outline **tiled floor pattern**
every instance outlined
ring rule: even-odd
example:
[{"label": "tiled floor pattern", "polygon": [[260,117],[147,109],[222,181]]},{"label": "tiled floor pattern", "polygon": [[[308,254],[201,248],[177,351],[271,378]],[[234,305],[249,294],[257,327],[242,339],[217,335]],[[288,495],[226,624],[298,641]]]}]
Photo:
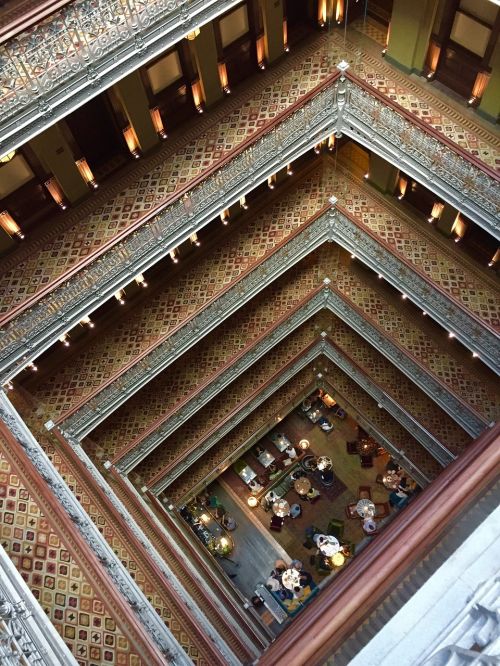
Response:
[{"label": "tiled floor pattern", "polygon": [[204,440],[216,425],[224,421],[227,415],[263,384],[317,337],[320,330],[331,329],[330,338],[343,352],[362,368],[370,378],[398,402],[403,405],[412,416],[454,453],[460,453],[472,439],[422,391],[416,387],[370,345],[334,316],[328,313],[320,313],[287,338],[236,380],[169,437],[134,470],[149,487],[157,482],[169,465],[179,460],[195,444]]},{"label": "tiled floor pattern", "polygon": [[50,433],[45,434],[37,429],[35,416],[30,412],[20,396],[16,396],[19,402],[16,406],[43,448],[45,452],[86,512],[102,534],[174,636],[196,665],[208,666],[210,658],[205,656],[203,643],[194,634],[191,621],[183,608],[172,597],[168,585],[158,580],[157,575],[145,560],[143,555],[130,541],[127,534],[112,516],[108,507],[99,497],[92,485],[87,482],[65,455]]},{"label": "tiled floor pattern", "polygon": [[338,31],[330,36],[318,35],[316,49],[300,53],[300,58],[288,60],[281,76],[264,80],[261,89],[253,89],[248,97],[210,127],[204,126],[200,136],[188,137],[187,142],[165,161],[156,161],[151,171],[133,179],[115,196],[97,206],[58,236],[51,236],[51,242],[40,242],[29,255],[23,250],[23,259],[14,257],[5,264],[5,271],[0,282],[1,314],[5,314],[13,307],[25,301],[70,268],[89,256],[181,186],[193,179],[212,165],[226,152],[232,149],[323,80],[344,55],[355,64],[352,69],[367,82],[389,98],[397,102],[454,141],[460,146],[486,163],[494,166],[500,164],[499,144],[495,137],[432,96],[431,92],[380,60],[360,50],[355,29],[350,31],[347,43]]},{"label": "tiled floor pattern", "polygon": [[359,32],[360,32],[379,44],[380,46],[385,47],[388,35],[388,30],[381,24],[369,17],[364,18],[360,17],[350,24],[350,28]]},{"label": "tiled floor pattern", "polygon": [[88,347],[71,358],[53,375],[45,379],[35,392],[37,399],[49,406],[53,420],[95,393],[103,383],[122,371],[123,367],[170,335],[174,329],[197,313],[214,298],[221,294],[244,273],[260,263],[294,232],[298,230],[325,204],[326,196],[320,196],[321,164],[305,180],[272,203],[264,212],[238,221],[235,233],[196,262],[192,262],[187,270],[166,284],[164,289],[151,295],[147,294],[139,306],[123,315],[117,325],[90,338]]},{"label": "tiled floor pattern", "polygon": [[314,340],[319,338],[319,330],[315,328],[316,318],[312,318],[266,354],[229,386],[215,397],[204,407],[196,412],[191,419],[184,424],[169,437],[135,468],[134,472],[140,475],[147,485],[151,485],[152,479],[162,475],[163,471],[173,463],[178,461],[192,447],[206,438],[208,433],[226,419],[234,411],[239,411],[240,407],[250,396],[264,388],[267,382],[280,375],[283,369],[289,362],[293,362]]},{"label": "tiled floor pattern", "polygon": [[91,433],[89,440],[102,451],[105,457],[111,459],[128,443],[140,437],[156,422],[160,422],[179,408],[181,402],[188,399],[205,382],[214,377],[241,352],[269,330],[281,316],[285,315],[300,301],[300,296],[310,294],[318,282],[316,268],[301,261],[301,271],[288,273],[268,287],[245,306],[204,338],[202,342],[187,352],[149,383],[145,389],[138,392]]},{"label": "tiled floor pattern", "polygon": [[408,458],[431,478],[436,477],[440,470],[438,463],[388,414],[379,410],[375,402],[342,372],[333,366],[325,359],[321,359],[312,366],[306,368],[266,401],[201,458],[166,489],[165,495],[174,502],[179,502],[197,484],[201,482],[216,468],[224,469],[223,463],[238,447],[242,445],[269,422],[310,383],[317,371],[316,367],[326,367],[332,382],[364,416],[374,424],[400,449],[404,449]]},{"label": "tiled floor pattern", "polygon": [[128,666],[139,666],[142,662],[110,613],[105,600],[93,581],[89,581],[83,574],[66,545],[53,530],[34,498],[25,487],[5,457],[0,454],[0,543],[48,617],[71,651],[80,666],[101,666],[105,664]]},{"label": "tiled floor pattern", "polygon": [[97,393],[101,385],[122,372],[124,367],[167,336],[177,326],[184,322],[230,284],[239,275],[264,257],[272,247],[300,225],[308,215],[319,209],[324,201],[324,194],[334,187],[339,196],[339,203],[376,233],[389,248],[411,260],[416,267],[463,305],[492,326],[499,324],[499,301],[493,290],[479,274],[457,264],[454,254],[436,250],[425,235],[417,231],[411,220],[388,210],[384,198],[375,196],[368,186],[362,187],[334,171],[333,163],[328,160],[293,192],[288,193],[274,203],[266,213],[261,213],[252,221],[238,227],[238,232],[223,245],[166,287],[164,292],[150,296],[141,306],[125,314],[115,329],[97,333],[88,340],[93,344],[76,355],[34,389],[37,399],[49,406],[52,418],[57,419],[69,410]]}]

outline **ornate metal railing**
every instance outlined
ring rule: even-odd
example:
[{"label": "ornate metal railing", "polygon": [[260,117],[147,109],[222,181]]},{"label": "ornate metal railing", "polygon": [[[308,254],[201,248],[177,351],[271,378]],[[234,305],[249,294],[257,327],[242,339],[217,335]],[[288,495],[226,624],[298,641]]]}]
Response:
[{"label": "ornate metal railing", "polygon": [[306,97],[296,112],[283,114],[276,122],[256,139],[252,137],[224,159],[222,164],[186,188],[189,193],[179,192],[165,207],[140,221],[137,227],[111,246],[103,249],[103,255],[76,271],[67,279],[63,278],[38,295],[39,300],[29,310],[23,311],[0,332],[0,371],[9,370],[3,381],[18,373],[19,369],[49,346],[60,335],[68,330],[87,314],[113,295],[115,291],[132,281],[134,277],[167,255],[170,250],[189,238],[192,233],[207,224],[223,210],[227,208],[288,162],[297,157],[334,130],[336,100],[327,84],[322,90]]},{"label": "ornate metal railing", "polygon": [[163,51],[198,26],[203,24],[237,4],[239,0],[74,0],[38,24],[11,38],[0,46],[0,154],[5,153],[17,147],[46,127]]}]

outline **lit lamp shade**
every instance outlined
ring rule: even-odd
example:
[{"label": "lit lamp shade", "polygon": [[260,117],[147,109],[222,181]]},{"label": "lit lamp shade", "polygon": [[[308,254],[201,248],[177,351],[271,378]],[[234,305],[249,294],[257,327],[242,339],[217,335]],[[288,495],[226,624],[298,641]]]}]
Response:
[{"label": "lit lamp shade", "polygon": [[252,496],[249,496],[247,500],[249,507],[254,508],[258,505],[258,501],[256,497]]},{"label": "lit lamp shade", "polygon": [[345,561],[345,556],[340,552],[336,552],[331,559],[333,565],[337,567],[339,567],[343,565]]},{"label": "lit lamp shade", "polygon": [[309,445],[309,441],[307,439],[304,439],[300,440],[298,445],[300,449],[304,451],[308,449],[310,444]]}]

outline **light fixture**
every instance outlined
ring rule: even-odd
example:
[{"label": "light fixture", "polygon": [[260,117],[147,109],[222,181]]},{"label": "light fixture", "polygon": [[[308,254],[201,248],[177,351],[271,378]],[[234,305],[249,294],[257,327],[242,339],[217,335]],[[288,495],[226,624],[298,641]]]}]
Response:
[{"label": "light fixture", "polygon": [[406,300],[408,298],[406,294],[403,293],[401,296],[402,300]]},{"label": "light fixture", "polygon": [[169,251],[169,255],[173,263],[177,264],[179,261],[179,252],[177,248],[175,248]]},{"label": "light fixture", "polygon": [[378,275],[378,279],[383,279],[383,275],[379,273]]},{"label": "light fixture", "polygon": [[221,87],[224,93],[228,95],[232,92],[231,91],[228,80],[227,68],[225,62],[219,62],[218,65],[218,70]]},{"label": "light fixture", "polygon": [[274,174],[268,177],[267,181],[269,189],[275,189],[276,181],[276,175]]},{"label": "light fixture", "polygon": [[25,237],[20,227],[12,217],[8,211],[4,210],[5,211],[0,212],[0,226],[9,236],[19,238],[17,239],[23,240]]},{"label": "light fixture", "polygon": [[345,557],[340,551],[336,553],[335,553],[331,559],[333,565],[337,567],[338,567],[342,566],[345,562]]},{"label": "light fixture", "polygon": [[67,333],[64,333],[58,338],[61,343],[66,347],[69,347],[70,345],[69,337]]},{"label": "light fixture", "polygon": [[292,163],[288,163],[290,164],[287,164],[286,171],[288,176],[292,176],[294,172],[293,173]]},{"label": "light fixture", "polygon": [[258,501],[256,497],[252,496],[249,496],[247,500],[247,503],[249,507],[254,508],[258,505]]},{"label": "light fixture", "polygon": [[210,517],[206,513],[202,513],[200,517],[200,520],[204,523],[206,524],[207,523],[210,521]]},{"label": "light fixture", "polygon": [[490,268],[496,265],[496,264],[500,259],[500,247],[495,253],[492,258],[488,263],[488,267],[490,267]]},{"label": "light fixture", "polygon": [[158,107],[150,108],[150,113],[154,128],[157,133],[161,139],[165,140],[167,137],[167,135],[161,115],[160,111]]},{"label": "light fixture", "polygon": [[449,332],[448,334],[448,338],[453,339],[455,336],[456,335],[452,332]]},{"label": "light fixture", "polygon": [[356,259],[357,258],[355,254],[351,254],[351,259]]},{"label": "light fixture", "polygon": [[315,153],[315,154],[319,154],[321,152],[322,142],[319,142],[319,143],[315,145],[313,149]]},{"label": "light fixture", "polygon": [[246,198],[244,194],[239,200],[240,206],[245,210],[247,210],[249,207],[246,201]]},{"label": "light fixture", "polygon": [[191,234],[189,238],[192,244],[198,247],[202,244],[201,243],[196,232],[195,232]]},{"label": "light fixture", "polygon": [[55,177],[51,177],[51,178],[44,182],[45,186],[54,200],[59,206],[63,210],[67,210],[67,205],[64,199],[64,195],[62,190],[58,182]]},{"label": "light fixture", "polygon": [[370,179],[369,178],[369,174],[370,176],[369,172],[368,172],[364,174],[363,178],[366,180]]},{"label": "light fixture", "polygon": [[115,299],[119,302],[120,306],[125,304],[125,293],[124,289],[118,289],[114,294]]},{"label": "light fixture", "polygon": [[38,367],[32,362],[31,362],[25,367],[31,370],[32,372],[36,372],[38,371]]},{"label": "light fixture", "polygon": [[405,195],[407,189],[408,183],[408,181],[406,177],[402,176],[399,179],[398,184],[399,194],[397,197],[398,200],[402,200]]},{"label": "light fixture", "polygon": [[133,127],[129,125],[125,128],[122,131],[124,138],[130,153],[137,160],[140,156],[139,142],[135,131]]},{"label": "light fixture", "polygon": [[190,41],[194,41],[199,35],[200,34],[200,30],[199,28],[195,28],[194,30],[188,33],[187,32],[186,39]]},{"label": "light fixture", "polygon": [[15,155],[16,151],[14,150],[13,150],[0,157],[0,163],[7,163],[11,161]]},{"label": "light fixture", "polygon": [[229,209],[224,209],[220,214],[220,218],[223,224],[227,226],[227,225],[229,221]]},{"label": "light fixture", "polygon": [[317,460],[316,462],[318,470],[322,471],[331,469],[333,464],[331,459],[327,456],[320,456]]},{"label": "light fixture", "polygon": [[200,80],[192,81],[191,88],[194,102],[197,112],[201,114],[204,112],[203,105],[203,95]]},{"label": "light fixture", "polygon": [[473,352],[472,355],[473,358],[478,358],[478,356],[477,352]]},{"label": "light fixture", "polygon": [[336,135],[332,134],[328,137],[328,149],[329,151],[333,151],[335,144],[335,136]]},{"label": "light fixture", "polygon": [[148,284],[144,277],[142,273],[137,274],[134,279],[137,285],[143,288],[147,288]]},{"label": "light fixture", "polygon": [[444,209],[444,204],[439,202],[435,202],[433,206],[430,217],[429,217],[427,222],[432,223],[436,221],[440,218],[442,213]]},{"label": "light fixture", "polygon": [[288,37],[287,21],[285,17],[283,20],[283,37],[284,51],[288,53],[290,49],[289,50]]},{"label": "light fixture", "polygon": [[86,159],[82,158],[75,162],[76,165],[84,181],[93,189],[97,189],[98,185],[90,168]]},{"label": "light fixture", "polygon": [[266,69],[265,58],[265,45],[264,36],[262,35],[256,39],[256,49],[257,61],[259,69],[264,70]]},{"label": "light fixture", "polygon": [[86,315],[81,319],[79,323],[82,325],[86,325],[90,328],[94,328],[95,326],[94,322],[92,321],[88,315]]},{"label": "light fixture", "polygon": [[427,316],[427,312],[426,311],[422,311],[422,314],[423,316]]},{"label": "light fixture", "polygon": [[3,384],[3,388],[8,391],[10,391],[14,389],[14,385],[13,384],[10,380]]},{"label": "light fixture", "polygon": [[300,449],[304,451],[308,449],[310,444],[309,445],[309,441],[307,439],[303,439],[299,441],[298,445]]}]

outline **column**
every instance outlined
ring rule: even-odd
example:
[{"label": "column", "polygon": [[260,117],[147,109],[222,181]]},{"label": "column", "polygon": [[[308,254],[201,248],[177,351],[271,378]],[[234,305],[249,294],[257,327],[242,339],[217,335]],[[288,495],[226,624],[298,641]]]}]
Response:
[{"label": "column", "polygon": [[138,70],[136,70],[114,85],[114,90],[122,105],[125,114],[138,139],[141,150],[144,153],[150,150],[159,142],[159,138],[153,124],[149,107],[149,101]]},{"label": "column", "polygon": [[407,73],[423,71],[430,37],[437,9],[439,4],[437,0],[394,0],[390,29],[390,37],[386,57],[388,61],[397,66]]},{"label": "column", "polygon": [[500,113],[500,42],[498,42],[490,61],[491,73],[489,81],[478,108],[478,113],[482,115],[495,124]]},{"label": "column", "polygon": [[76,165],[73,153],[58,124],[55,124],[31,140],[29,144],[44,168],[56,178],[67,200],[71,203],[78,201],[89,193],[89,189]]},{"label": "column", "polygon": [[399,169],[388,162],[373,152],[370,155],[368,182],[381,192],[389,194],[394,194],[399,176]]},{"label": "column", "polygon": [[261,6],[264,28],[265,46],[267,63],[272,63],[284,54],[283,26],[283,5],[282,0],[261,0]]},{"label": "column", "polygon": [[221,99],[223,95],[221,83],[218,68],[218,56],[212,21],[200,28],[200,33],[194,40],[189,42],[192,57],[196,65],[202,89],[203,97],[206,106],[209,107]]}]

